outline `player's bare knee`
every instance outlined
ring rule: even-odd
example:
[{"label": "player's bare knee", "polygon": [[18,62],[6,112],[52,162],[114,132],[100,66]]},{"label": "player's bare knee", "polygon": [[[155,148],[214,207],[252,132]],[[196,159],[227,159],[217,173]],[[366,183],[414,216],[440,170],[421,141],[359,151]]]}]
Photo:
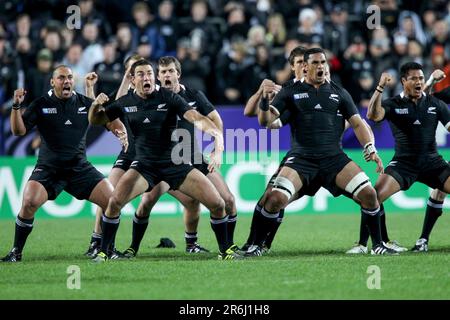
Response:
[{"label": "player's bare knee", "polygon": [[365,208],[375,208],[379,206],[376,190],[370,185],[368,185],[362,189],[359,193],[358,195],[358,199],[360,199],[361,203],[361,205]]},{"label": "player's bare knee", "polygon": [[228,213],[229,212],[235,207],[235,199],[234,197],[230,192],[223,197],[225,203],[225,207]]},{"label": "player's bare knee", "polygon": [[266,199],[265,206],[266,209],[271,212],[277,212],[284,208],[287,204],[288,203],[288,199],[286,195],[282,193],[273,191],[269,193]]},{"label": "player's bare knee", "polygon": [[211,213],[214,217],[221,217],[224,215],[225,209],[225,204],[224,200],[220,197],[218,197],[212,201],[208,204],[208,208]]},{"label": "player's bare knee", "polygon": [[120,211],[125,204],[123,200],[118,196],[114,194],[110,197],[108,207],[115,212],[118,211]]},{"label": "player's bare knee", "polygon": [[34,198],[30,196],[30,197],[25,196],[23,201],[22,208],[24,212],[28,215],[30,214],[34,214],[39,208],[41,204]]}]

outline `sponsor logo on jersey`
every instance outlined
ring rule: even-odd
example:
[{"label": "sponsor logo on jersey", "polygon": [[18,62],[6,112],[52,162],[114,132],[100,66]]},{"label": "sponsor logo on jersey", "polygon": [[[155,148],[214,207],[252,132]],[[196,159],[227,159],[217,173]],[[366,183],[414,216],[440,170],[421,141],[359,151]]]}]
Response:
[{"label": "sponsor logo on jersey", "polygon": [[42,111],[43,114],[57,114],[57,108],[43,108]]},{"label": "sponsor logo on jersey", "polygon": [[72,125],[72,122],[69,120],[68,120],[63,124],[68,125]]},{"label": "sponsor logo on jersey", "polygon": [[137,111],[137,106],[131,106],[127,107],[124,107],[125,112],[130,113],[137,112],[138,110]]},{"label": "sponsor logo on jersey", "polygon": [[417,120],[412,124],[417,125],[421,125],[421,122],[418,120]]},{"label": "sponsor logo on jersey", "polygon": [[87,114],[87,110],[86,107],[79,107],[78,110],[78,114]]},{"label": "sponsor logo on jersey", "polygon": [[396,108],[395,111],[396,114],[402,115],[409,114],[409,110],[406,108]]},{"label": "sponsor logo on jersey", "polygon": [[150,123],[150,120],[146,117],[143,122],[144,123]]},{"label": "sponsor logo on jersey", "polygon": [[398,161],[393,161],[389,162],[388,166],[396,166],[396,165]]},{"label": "sponsor logo on jersey", "polygon": [[432,114],[436,114],[436,107],[429,107],[427,111],[427,113]]},{"label": "sponsor logo on jersey", "polygon": [[288,157],[285,163],[286,164],[293,163],[293,161],[295,157]]},{"label": "sponsor logo on jersey", "polygon": [[314,109],[319,110],[323,109],[322,108],[320,104],[316,104],[314,107]]},{"label": "sponsor logo on jersey", "polygon": [[330,94],[329,99],[330,99],[336,102],[339,102],[339,95],[335,94]]},{"label": "sponsor logo on jersey", "polygon": [[294,94],[294,96],[293,96],[295,100],[303,99],[305,98],[309,98],[309,97],[308,93],[302,93],[298,94]]},{"label": "sponsor logo on jersey", "polygon": [[167,108],[163,108],[166,106],[166,103],[161,104],[157,105],[157,111],[167,111]]}]

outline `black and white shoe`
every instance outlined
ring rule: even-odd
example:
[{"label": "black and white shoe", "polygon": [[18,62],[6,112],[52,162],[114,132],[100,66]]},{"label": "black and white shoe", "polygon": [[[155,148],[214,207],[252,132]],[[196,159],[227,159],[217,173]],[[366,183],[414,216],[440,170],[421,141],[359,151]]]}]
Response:
[{"label": "black and white shoe", "polygon": [[246,257],[255,257],[262,256],[263,254],[263,249],[259,246],[255,245],[251,245],[245,254]]},{"label": "black and white shoe", "polygon": [[211,252],[197,243],[193,243],[195,244],[187,245],[186,248],[186,253],[207,253]]},{"label": "black and white shoe", "polygon": [[88,249],[85,253],[85,256],[92,258],[94,258],[100,250],[100,242],[95,241],[90,244]]},{"label": "black and white shoe", "polygon": [[399,253],[398,252],[394,250],[389,248],[382,242],[382,243],[376,246],[371,249],[371,254],[374,255],[399,255]]},{"label": "black and white shoe", "polygon": [[411,250],[413,252],[427,252],[428,250],[428,240],[424,238],[421,238],[417,240],[414,246]]},{"label": "black and white shoe", "polygon": [[6,256],[1,259],[0,260],[2,262],[20,262],[22,259],[22,253],[18,251],[16,247],[14,247]]}]

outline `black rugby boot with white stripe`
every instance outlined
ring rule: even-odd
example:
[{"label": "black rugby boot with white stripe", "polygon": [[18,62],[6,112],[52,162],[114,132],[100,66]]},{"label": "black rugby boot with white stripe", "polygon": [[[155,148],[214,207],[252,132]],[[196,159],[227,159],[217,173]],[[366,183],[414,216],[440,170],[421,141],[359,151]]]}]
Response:
[{"label": "black rugby boot with white stripe", "polygon": [[390,248],[388,248],[382,241],[382,243],[377,245],[371,249],[371,254],[374,255],[398,255],[400,254],[396,251]]}]

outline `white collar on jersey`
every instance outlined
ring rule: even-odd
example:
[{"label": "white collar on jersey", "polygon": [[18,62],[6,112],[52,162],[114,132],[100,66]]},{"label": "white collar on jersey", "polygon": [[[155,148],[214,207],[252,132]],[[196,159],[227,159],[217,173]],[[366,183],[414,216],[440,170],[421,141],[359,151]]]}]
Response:
[{"label": "white collar on jersey", "polygon": [[[405,97],[405,94],[403,90],[400,94],[400,97],[403,98]],[[422,95],[422,96],[426,96],[426,94],[423,90]]]}]

